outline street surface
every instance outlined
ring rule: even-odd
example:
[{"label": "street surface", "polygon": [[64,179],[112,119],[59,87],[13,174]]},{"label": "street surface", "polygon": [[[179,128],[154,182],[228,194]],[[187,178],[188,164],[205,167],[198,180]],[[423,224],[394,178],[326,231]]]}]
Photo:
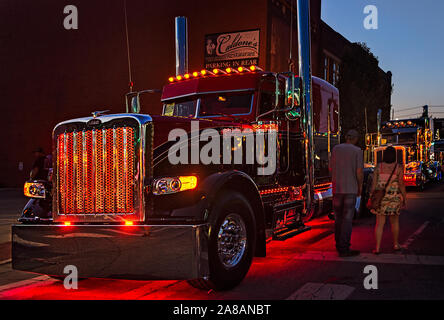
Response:
[{"label": "street surface", "polygon": [[[257,299],[401,299],[444,299],[444,184],[436,185],[431,184],[422,194],[410,189],[408,196],[407,208],[401,213],[401,227],[400,242],[404,247],[404,251],[396,255],[392,249],[390,226],[386,225],[382,249],[384,254],[377,256],[371,254],[374,245],[373,234],[374,217],[366,217],[355,221],[352,239],[352,247],[362,251],[361,257],[339,258],[334,250],[333,222],[326,217],[317,218],[310,223],[312,230],[285,241],[274,241],[267,244],[267,258],[256,258],[245,280],[233,290],[224,292],[201,291],[189,286],[186,281],[137,281],[102,279],[87,279],[80,281],[78,290],[66,290],[62,282],[44,276],[11,270],[10,255],[10,225],[15,222],[26,200],[21,194],[21,190],[0,189],[0,299],[154,299],[168,300],[183,299],[228,299],[232,300]],[[378,290],[368,290],[364,288],[364,268],[368,265],[376,266],[378,273]]]}]

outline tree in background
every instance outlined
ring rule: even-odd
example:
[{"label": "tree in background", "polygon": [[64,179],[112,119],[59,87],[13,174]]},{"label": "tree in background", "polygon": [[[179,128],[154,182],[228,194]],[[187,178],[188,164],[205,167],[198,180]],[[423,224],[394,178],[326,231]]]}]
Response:
[{"label": "tree in background", "polygon": [[360,146],[365,147],[365,107],[367,110],[367,118],[368,132],[373,133],[377,131],[377,122],[376,117],[378,109],[382,109],[382,121],[386,121],[390,119],[391,104],[390,103],[393,89],[391,81],[391,72],[386,73],[379,68],[379,62],[377,57],[375,57],[365,43],[351,43],[345,50],[342,60],[338,88],[340,93],[341,119],[340,118],[343,136],[349,129],[356,129],[361,135]]}]

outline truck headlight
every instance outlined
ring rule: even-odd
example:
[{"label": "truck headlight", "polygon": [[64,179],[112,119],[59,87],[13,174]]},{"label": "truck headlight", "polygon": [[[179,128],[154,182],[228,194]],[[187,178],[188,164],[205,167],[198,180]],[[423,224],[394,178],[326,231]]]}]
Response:
[{"label": "truck headlight", "polygon": [[179,177],[170,177],[162,178],[154,180],[153,185],[153,194],[156,195],[170,194],[188,190],[196,189],[197,185],[197,176],[181,176]]},{"label": "truck headlight", "polygon": [[46,192],[45,187],[43,183],[33,182],[26,182],[24,186],[24,195],[28,197],[35,198],[45,198],[46,196]]}]

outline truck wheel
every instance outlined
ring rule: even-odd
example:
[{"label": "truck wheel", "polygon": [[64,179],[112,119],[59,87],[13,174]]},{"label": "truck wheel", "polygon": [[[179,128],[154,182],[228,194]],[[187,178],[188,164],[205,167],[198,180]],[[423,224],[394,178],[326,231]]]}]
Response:
[{"label": "truck wheel", "polygon": [[188,281],[193,287],[201,289],[227,290],[232,288],[239,284],[246,275],[251,265],[255,246],[255,227],[253,211],[249,203],[244,196],[236,192],[227,192],[219,197],[215,202],[215,206],[210,215],[210,230],[208,247],[209,263],[209,270],[210,274],[209,279],[199,279]]}]

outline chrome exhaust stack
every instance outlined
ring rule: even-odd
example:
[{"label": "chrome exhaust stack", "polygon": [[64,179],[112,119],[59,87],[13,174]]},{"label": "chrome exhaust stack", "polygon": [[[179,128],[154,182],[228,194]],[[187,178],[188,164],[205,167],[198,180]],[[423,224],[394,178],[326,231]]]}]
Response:
[{"label": "chrome exhaust stack", "polygon": [[181,16],[175,18],[175,37],[176,59],[176,75],[182,75],[188,72],[188,22],[186,17]]},{"label": "chrome exhaust stack", "polygon": [[297,16],[298,30],[299,76],[302,78],[302,101],[304,118],[303,123],[305,134],[305,163],[306,175],[305,182],[306,186],[305,191],[306,192],[305,197],[306,201],[305,206],[306,214],[308,214],[309,210],[313,210],[313,203],[314,195],[313,191],[314,181],[314,160],[313,149],[314,145],[313,130],[312,88],[311,55],[311,49],[310,0],[298,0],[297,5],[298,18]]}]

